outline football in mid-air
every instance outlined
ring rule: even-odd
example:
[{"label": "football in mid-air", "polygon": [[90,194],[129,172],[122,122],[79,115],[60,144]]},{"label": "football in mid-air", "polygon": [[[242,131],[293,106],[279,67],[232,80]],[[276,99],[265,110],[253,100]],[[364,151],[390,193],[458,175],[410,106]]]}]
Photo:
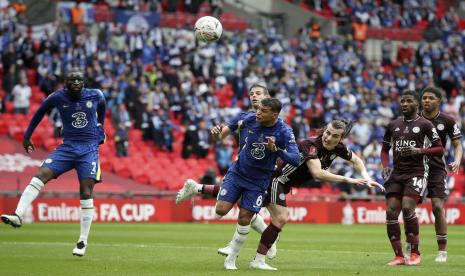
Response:
[{"label": "football in mid-air", "polygon": [[210,16],[203,16],[196,21],[194,30],[196,38],[201,41],[208,43],[211,43],[216,41],[221,37],[222,31],[222,25],[219,20],[214,17]]}]

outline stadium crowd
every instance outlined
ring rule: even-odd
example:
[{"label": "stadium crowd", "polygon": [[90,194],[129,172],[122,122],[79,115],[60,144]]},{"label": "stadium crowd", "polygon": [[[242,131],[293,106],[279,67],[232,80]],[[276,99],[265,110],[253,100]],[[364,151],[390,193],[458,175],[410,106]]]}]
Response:
[{"label": "stadium crowd", "polygon": [[310,8],[318,12],[325,10],[329,11],[333,17],[343,20],[349,18],[353,20],[356,18],[365,23],[373,27],[381,27],[410,28],[419,26],[424,27],[428,25],[440,26],[442,30],[450,30],[450,27],[457,21],[458,17],[456,10],[452,7],[445,11],[438,8],[438,0],[425,0],[419,1],[415,0],[399,1],[373,1],[359,0],[355,1],[341,0],[330,0],[328,1],[314,0],[301,1]]},{"label": "stadium crowd", "polygon": [[[223,173],[232,158],[232,142],[213,145],[207,130],[216,124],[226,121],[237,112],[251,108],[246,89],[256,82],[266,83],[272,95],[283,102],[283,118],[290,122],[298,139],[304,138],[335,118],[346,118],[356,122],[348,142],[352,150],[364,159],[371,174],[376,181],[381,182],[380,144],[387,122],[399,115],[398,94],[404,89],[420,90],[429,85],[441,86],[446,95],[442,109],[453,116],[465,129],[465,51],[462,45],[465,41],[465,32],[456,32],[446,13],[442,21],[447,21],[449,28],[444,28],[444,39],[433,43],[422,41],[415,47],[405,44],[399,50],[395,59],[390,59],[394,47],[388,40],[383,47],[383,60],[368,60],[364,54],[364,43],[355,42],[351,35],[313,38],[304,26],[293,39],[286,40],[271,26],[264,30],[248,29],[242,33],[224,32],[221,40],[215,44],[202,44],[195,40],[191,26],[174,29],[151,28],[132,33],[125,32],[124,26],[107,23],[87,25],[74,35],[71,24],[61,24],[56,34],[45,34],[40,41],[34,42],[17,28],[18,14],[11,10],[0,15],[0,42],[2,61],[2,112],[6,101],[13,101],[15,112],[27,113],[30,94],[24,69],[37,67],[37,83],[46,96],[60,86],[64,75],[72,67],[80,67],[86,74],[86,86],[101,89],[106,98],[112,121],[121,139],[118,156],[127,156],[127,128],[142,129],[145,138],[163,150],[172,151],[176,129],[184,132],[182,156],[204,158],[211,147],[215,147],[217,159]],[[379,14],[380,25],[390,27],[397,18],[404,27],[412,26],[418,16],[430,18],[429,8],[436,1],[424,1],[417,7],[413,1],[405,1],[405,6],[397,13],[387,13],[385,5],[368,5],[368,1],[348,1],[354,4],[352,11],[356,16]],[[350,175],[354,173],[349,166],[336,162],[332,169],[338,173]],[[363,189],[359,191],[346,191],[362,195],[368,192]],[[336,4],[344,1],[329,1]]]}]

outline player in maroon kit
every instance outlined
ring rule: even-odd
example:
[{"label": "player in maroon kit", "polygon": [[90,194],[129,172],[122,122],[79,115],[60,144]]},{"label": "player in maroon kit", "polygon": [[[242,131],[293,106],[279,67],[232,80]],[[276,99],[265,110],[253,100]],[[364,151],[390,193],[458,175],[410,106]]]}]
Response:
[{"label": "player in maroon kit", "polygon": [[[439,137],[433,124],[429,121],[418,115],[420,100],[419,95],[414,91],[408,90],[403,92],[400,101],[401,112],[404,116],[389,122],[383,140],[383,144],[381,152],[381,158],[383,169],[383,176],[385,180],[386,198],[386,215],[387,233],[396,257],[387,265],[418,265],[421,260],[419,249],[419,224],[415,212],[416,205],[420,202],[425,193],[429,169],[428,165],[430,156],[443,156],[443,148]],[[411,244],[411,254],[406,261],[402,250],[400,225],[398,219],[401,210],[402,211],[407,242]],[[393,168],[390,167],[389,152],[393,148]]]},{"label": "player in maroon kit", "polygon": [[[449,164],[450,170],[457,173],[459,169],[463,150],[461,144],[461,132],[453,117],[440,111],[439,109],[442,101],[442,93],[438,88],[432,87],[426,87],[422,93],[422,103],[423,109],[421,116],[431,121],[435,127],[441,140],[443,147],[445,147],[449,136],[454,153],[454,161]],[[446,189],[446,183],[447,171],[445,163],[442,157],[435,156],[430,159],[429,166],[430,172],[428,177],[427,192],[427,197],[431,198],[432,207],[435,220],[435,226],[438,249],[438,253],[435,262],[447,262],[447,256],[446,246],[447,240],[447,224],[444,212],[443,204],[447,196]]]}]

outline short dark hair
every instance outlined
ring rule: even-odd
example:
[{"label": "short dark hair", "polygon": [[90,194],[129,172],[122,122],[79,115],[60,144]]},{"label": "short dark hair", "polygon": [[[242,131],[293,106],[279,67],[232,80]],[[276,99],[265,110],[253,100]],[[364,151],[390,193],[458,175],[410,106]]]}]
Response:
[{"label": "short dark hair", "polygon": [[440,89],[432,86],[429,86],[424,89],[423,88],[422,95],[425,93],[431,93],[433,94],[438,98],[442,100],[443,95],[442,94]]},{"label": "short dark hair", "polygon": [[268,90],[266,86],[266,85],[259,83],[254,83],[254,85],[253,83],[249,89],[249,92],[254,88],[258,87],[263,89],[264,90],[264,94],[269,95],[270,95]]},{"label": "short dark hair", "polygon": [[352,129],[354,123],[349,120],[345,119],[336,119],[334,120],[333,120],[324,127],[317,130],[317,136],[319,136],[321,137],[327,128],[328,125],[330,125],[335,129],[344,129],[344,133],[343,131],[342,136],[343,139],[347,137],[350,133]]},{"label": "short dark hair", "polygon": [[266,98],[262,100],[261,103],[263,106],[270,107],[271,111],[278,113],[280,113],[280,112],[282,108],[282,104],[279,99],[273,98]]},{"label": "short dark hair", "polygon": [[72,78],[76,76],[74,75],[78,75],[83,78],[83,74],[81,70],[79,68],[75,67],[74,67],[70,69],[67,73],[65,77],[66,80],[70,78]]},{"label": "short dark hair", "polygon": [[420,97],[418,93],[416,91],[412,90],[404,90],[402,93],[401,97],[409,95],[413,96],[415,100],[419,103],[420,103]]}]

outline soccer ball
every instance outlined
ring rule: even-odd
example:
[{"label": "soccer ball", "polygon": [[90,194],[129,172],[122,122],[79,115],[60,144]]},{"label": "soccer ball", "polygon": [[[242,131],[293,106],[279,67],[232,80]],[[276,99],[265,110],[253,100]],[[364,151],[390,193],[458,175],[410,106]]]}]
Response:
[{"label": "soccer ball", "polygon": [[210,16],[203,16],[196,21],[194,30],[195,36],[198,40],[208,43],[211,43],[216,41],[221,37],[222,31],[222,26],[219,20],[214,17]]}]

